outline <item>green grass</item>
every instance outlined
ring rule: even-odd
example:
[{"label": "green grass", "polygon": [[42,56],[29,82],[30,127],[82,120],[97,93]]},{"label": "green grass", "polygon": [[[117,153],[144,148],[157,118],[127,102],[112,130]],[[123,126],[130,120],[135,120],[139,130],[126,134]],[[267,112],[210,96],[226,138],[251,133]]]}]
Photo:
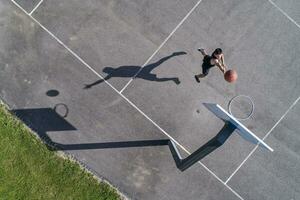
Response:
[{"label": "green grass", "polygon": [[90,174],[81,169],[77,163],[61,157],[54,152],[48,150],[44,144],[38,139],[18,120],[9,113],[3,105],[0,105],[0,199],[53,199],[57,200],[78,199],[90,199],[110,200],[121,199],[116,191],[107,184],[102,182],[100,183]]}]

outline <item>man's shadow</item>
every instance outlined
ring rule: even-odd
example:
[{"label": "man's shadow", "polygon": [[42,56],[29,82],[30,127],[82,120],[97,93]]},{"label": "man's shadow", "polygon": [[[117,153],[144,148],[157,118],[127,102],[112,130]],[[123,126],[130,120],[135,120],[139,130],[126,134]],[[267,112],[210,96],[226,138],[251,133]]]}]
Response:
[{"label": "man's shadow", "polygon": [[105,78],[96,81],[90,84],[85,84],[85,85],[84,89],[88,89],[109,79],[115,77],[126,77],[131,78],[131,77],[144,79],[146,80],[159,82],[172,81],[178,85],[180,82],[178,77],[164,78],[158,78],[156,74],[151,73],[151,71],[160,65],[164,62],[173,57],[186,54],[186,52],[174,52],[174,53],[170,55],[165,57],[154,63],[149,64],[142,68],[141,66],[121,66],[117,68],[107,67],[103,68],[103,72],[107,74]]}]

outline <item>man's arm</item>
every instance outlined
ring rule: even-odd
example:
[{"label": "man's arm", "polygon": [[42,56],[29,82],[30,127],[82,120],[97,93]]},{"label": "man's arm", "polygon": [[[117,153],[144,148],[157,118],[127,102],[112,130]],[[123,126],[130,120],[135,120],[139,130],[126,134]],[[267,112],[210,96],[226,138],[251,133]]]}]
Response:
[{"label": "man's arm", "polygon": [[222,53],[221,59],[221,63],[224,68],[226,68],[224,57],[224,55]]},{"label": "man's arm", "polygon": [[223,73],[224,75],[226,71],[226,67],[221,64],[218,60],[214,61],[216,62],[216,64]]}]

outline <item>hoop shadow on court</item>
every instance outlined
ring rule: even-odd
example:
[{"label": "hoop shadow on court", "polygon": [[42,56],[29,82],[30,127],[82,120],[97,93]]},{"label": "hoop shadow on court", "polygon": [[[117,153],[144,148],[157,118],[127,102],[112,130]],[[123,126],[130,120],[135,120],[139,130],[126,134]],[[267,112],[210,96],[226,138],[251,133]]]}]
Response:
[{"label": "hoop shadow on court", "polygon": [[142,68],[142,66],[122,66],[115,68],[109,67],[105,67],[102,71],[108,75],[102,79],[101,79],[89,84],[85,84],[85,85],[84,89],[88,89],[94,86],[112,78],[117,77],[125,77],[132,78],[132,77],[144,79],[144,80],[160,82],[173,81],[176,85],[180,84],[180,81],[178,77],[168,77],[160,78],[155,74],[151,73],[151,71],[158,67],[160,65],[164,62],[176,56],[184,55],[187,53],[185,52],[174,52],[174,53],[161,59],[158,61],[147,65]]},{"label": "hoop shadow on court", "polygon": [[67,117],[67,112],[63,115],[58,114],[56,110],[57,106],[62,105],[64,104],[58,104],[53,108],[38,108],[18,109],[12,110],[10,111],[14,114],[21,120],[29,127],[38,134],[38,136],[43,140],[49,149],[54,148],[56,143],[52,141],[50,137],[47,134],[47,132],[56,131],[71,131],[78,130],[63,117]]},{"label": "hoop shadow on court", "polygon": [[[62,115],[57,113],[57,105],[62,105],[67,106],[64,104],[58,104],[53,108],[37,108],[21,109],[17,109],[10,111],[13,113],[28,126],[37,133],[50,150],[83,150],[115,148],[145,147],[150,146],[168,146],[170,150],[176,165],[179,170],[183,171],[185,170],[224,144],[225,142],[236,128],[234,125],[226,123],[217,135],[190,155],[185,158],[182,158],[173,140],[168,139],[150,140],[126,141],[111,142],[99,143],[90,143],[68,144],[64,144],[58,143],[52,140],[47,134],[47,132],[56,131],[71,131],[78,130],[66,120],[67,114]],[[68,110],[66,106],[66,113],[68,113]]]}]

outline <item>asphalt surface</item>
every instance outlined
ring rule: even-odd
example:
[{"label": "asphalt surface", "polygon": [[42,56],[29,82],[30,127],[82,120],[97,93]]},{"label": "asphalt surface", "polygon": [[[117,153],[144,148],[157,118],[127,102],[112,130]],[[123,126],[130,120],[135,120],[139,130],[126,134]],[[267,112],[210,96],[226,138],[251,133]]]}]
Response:
[{"label": "asphalt surface", "polygon": [[[15,2],[0,0],[0,97],[20,118],[43,138],[52,142],[75,147],[66,150],[115,186],[131,199],[274,199],[300,199],[299,157],[300,79],[299,65],[300,29],[299,2],[294,0],[284,1],[255,0],[251,1],[238,0],[220,1],[173,1],[169,0],[149,1],[113,1],[45,0],[38,5],[39,1],[19,0]],[[173,139],[183,155],[191,153],[216,135],[224,124],[204,107],[201,103],[217,103],[226,109],[230,99],[239,94],[251,96],[256,108],[250,119],[242,122],[274,149],[273,153],[249,143],[236,134],[232,135],[224,145],[184,172],[178,170],[167,146],[120,147],[133,141]],[[200,47],[205,48],[209,54],[217,47],[223,48],[227,66],[238,71],[238,81],[232,84],[225,82],[221,72],[216,67],[197,84],[193,76],[201,71],[202,56],[196,49]],[[56,96],[47,95],[48,90],[58,90]]]}]

